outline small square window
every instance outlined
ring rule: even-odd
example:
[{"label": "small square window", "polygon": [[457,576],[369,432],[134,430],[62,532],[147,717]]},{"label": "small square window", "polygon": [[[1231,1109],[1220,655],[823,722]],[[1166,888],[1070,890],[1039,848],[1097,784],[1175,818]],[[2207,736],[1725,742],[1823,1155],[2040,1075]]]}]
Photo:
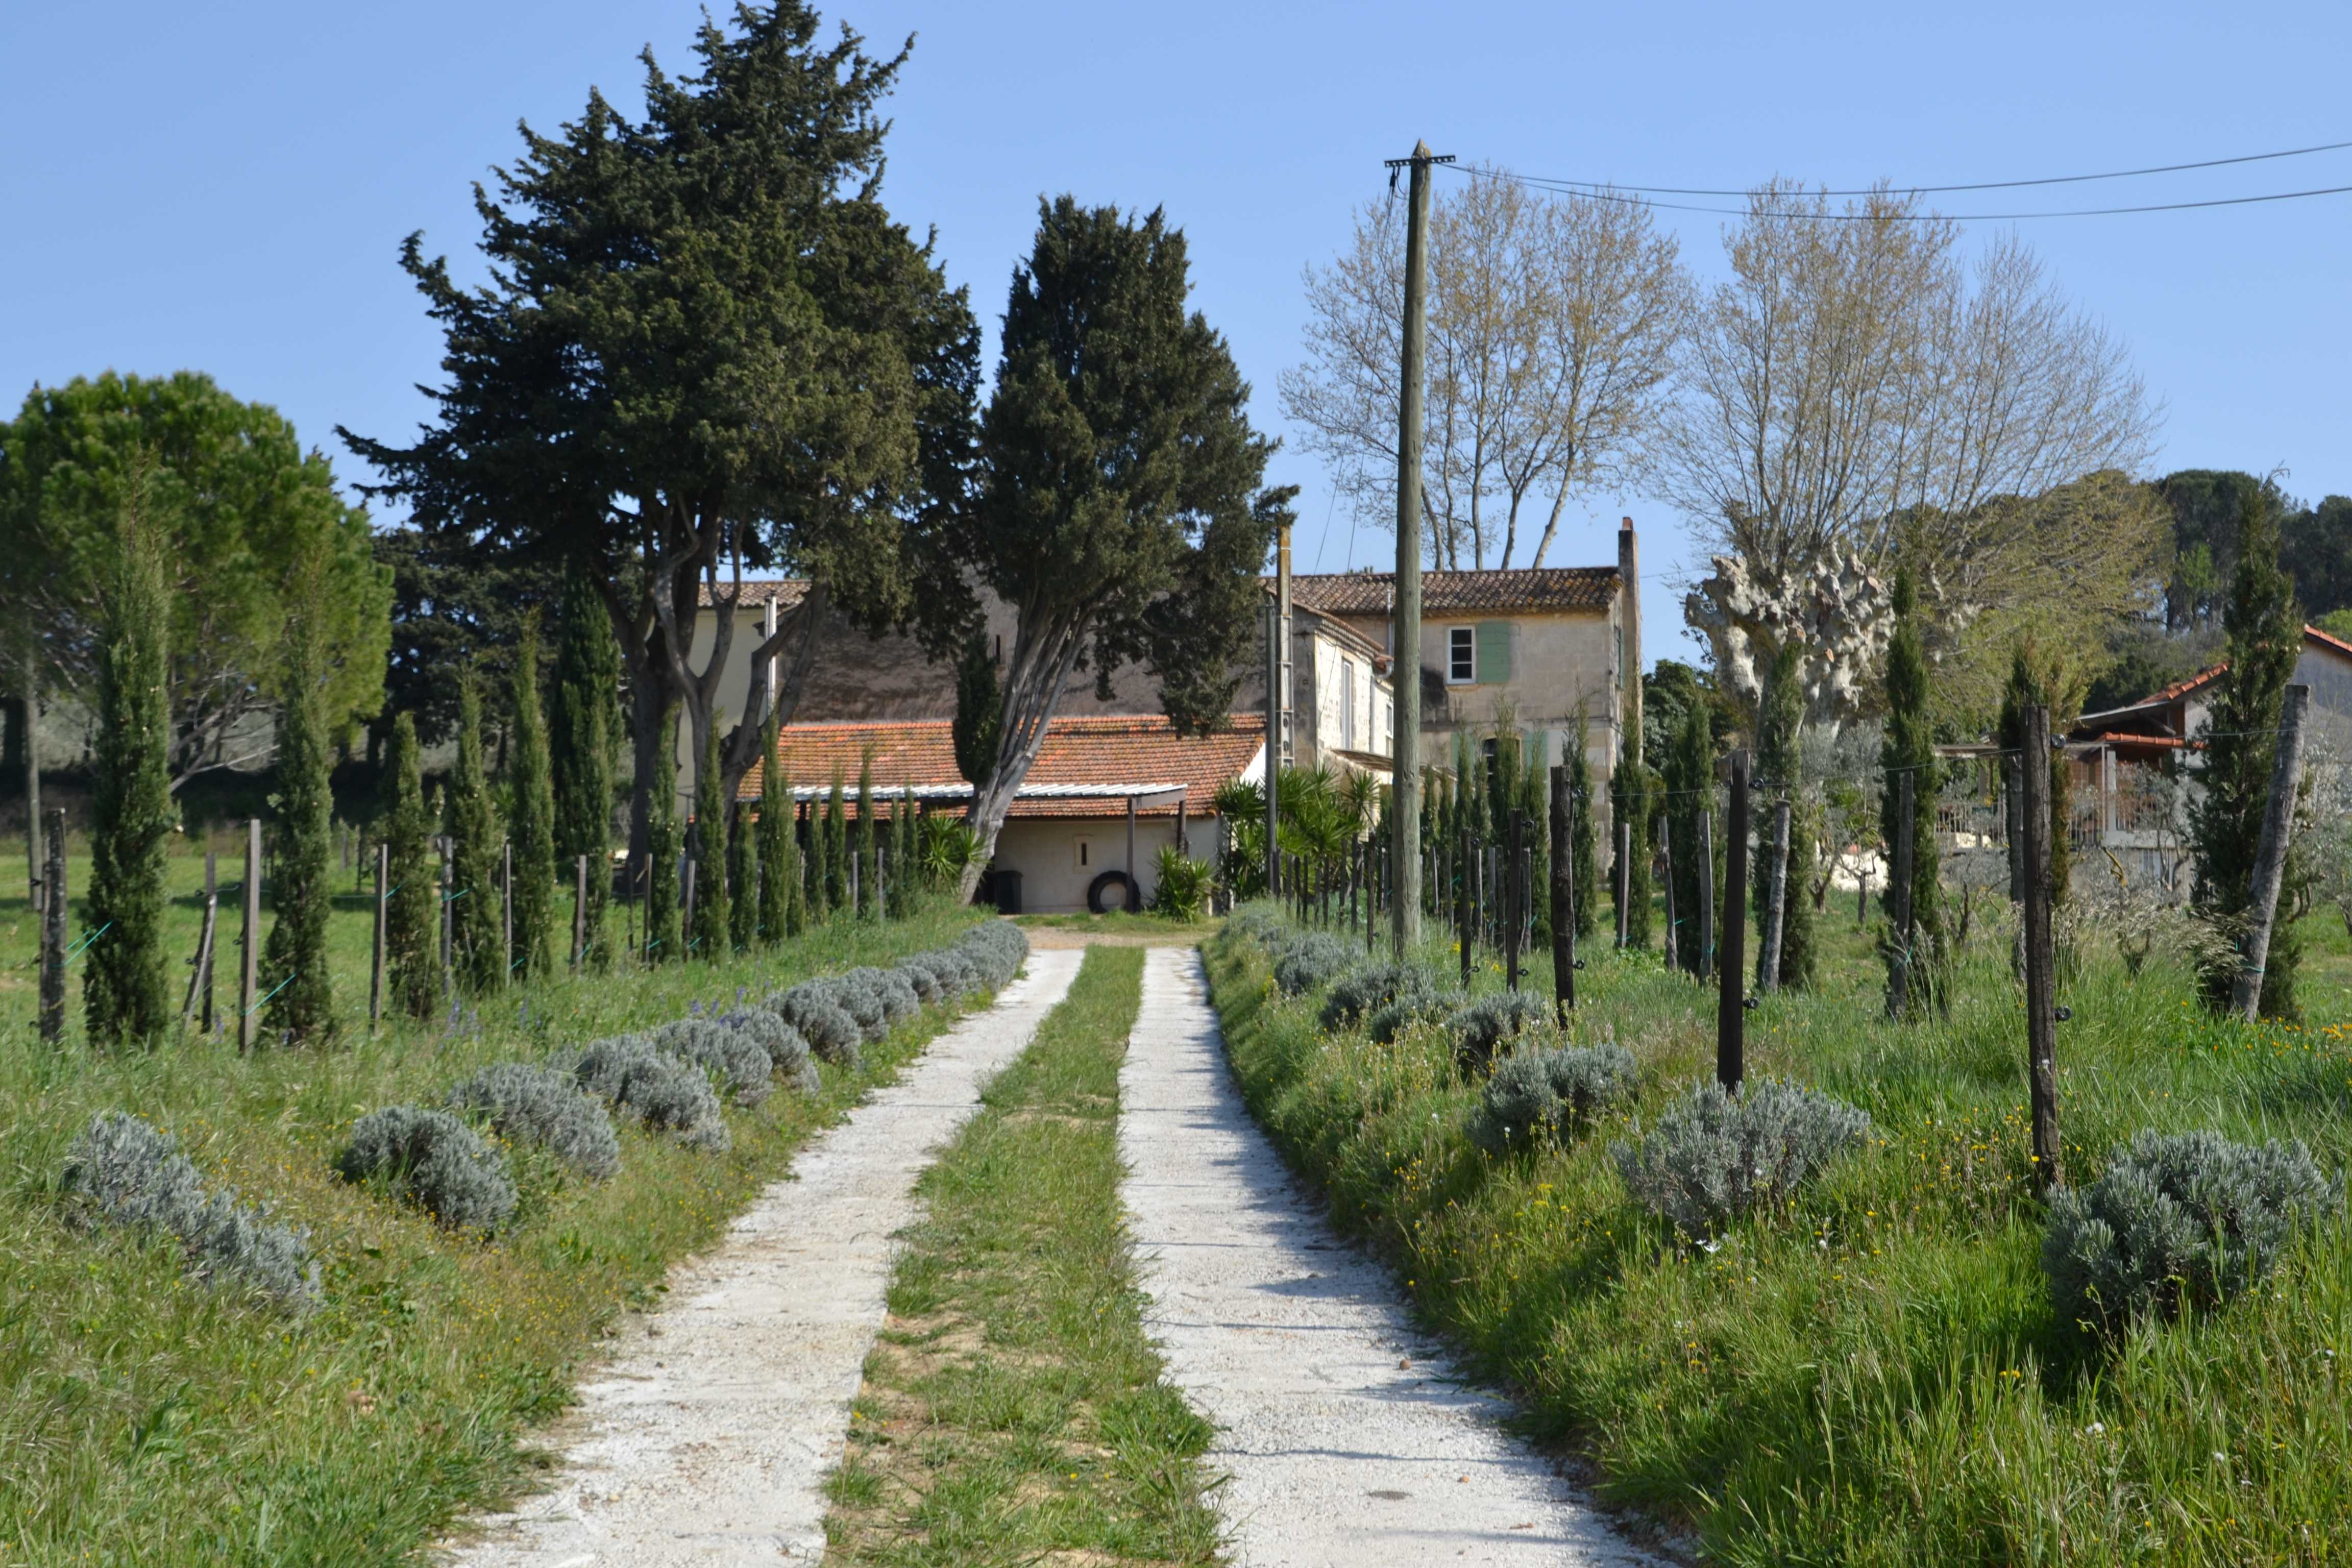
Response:
[{"label": "small square window", "polygon": [[1083,837],[1075,841],[1075,866],[1077,870],[1084,871],[1091,868],[1090,848],[1090,841]]},{"label": "small square window", "polygon": [[1448,680],[1454,683],[1471,683],[1475,681],[1475,633],[1474,627],[1457,626],[1449,629],[1449,656]]}]

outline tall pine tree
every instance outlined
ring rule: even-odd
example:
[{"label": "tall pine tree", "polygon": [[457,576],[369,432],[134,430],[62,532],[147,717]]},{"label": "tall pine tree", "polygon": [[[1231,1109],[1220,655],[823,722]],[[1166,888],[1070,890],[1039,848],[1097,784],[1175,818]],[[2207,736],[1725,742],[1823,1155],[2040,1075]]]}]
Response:
[{"label": "tall pine tree", "polygon": [[104,580],[98,647],[92,879],[82,910],[87,929],[100,934],[87,942],[83,997],[89,1040],[99,1047],[160,1043],[173,1022],[163,942],[167,847],[178,816],[171,794],[169,755],[171,741],[166,630],[170,616],[160,544],[145,511],[144,469],[135,472],[118,531],[117,555]]},{"label": "tall pine tree", "polygon": [[549,737],[555,823],[554,840],[559,873],[571,879],[580,856],[588,858],[585,963],[600,969],[610,963],[611,950],[604,925],[611,881],[610,851],[618,705],[616,654],[608,613],[587,571],[575,564],[564,575]]},{"label": "tall pine tree", "polygon": [[[1781,906],[1781,935],[1778,983],[1783,989],[1803,989],[1811,984],[1814,963],[1814,910],[1806,892],[1807,871],[1812,861],[1813,816],[1803,786],[1801,650],[1793,645],[1783,648],[1769,665],[1759,713],[1756,773],[1774,788],[1762,798],[1756,816],[1759,858],[1751,879],[1758,931],[1765,931],[1770,902],[1778,797],[1785,794],[1790,808]],[[1759,934],[1758,955],[1759,974],[1765,957]]]},{"label": "tall pine tree", "polygon": [[331,768],[320,632],[312,616],[298,613],[286,630],[284,679],[274,773],[276,805],[273,852],[274,921],[263,952],[261,982],[269,999],[263,1014],[262,1035],[278,1037],[293,1045],[325,1043],[335,1033],[327,934],[332,896]]},{"label": "tall pine tree", "polygon": [[478,686],[469,672],[461,681],[457,751],[455,770],[446,802],[445,831],[453,840],[451,904],[456,968],[461,990],[481,994],[503,984],[507,964],[500,878],[502,838],[498,813],[488,785]]},{"label": "tall pine tree", "polygon": [[[2192,773],[2201,790],[2190,809],[2190,840],[2198,862],[2191,907],[2234,942],[2243,936],[2285,697],[2301,653],[2303,617],[2289,578],[2279,567],[2280,541],[2268,487],[2249,488],[2242,506],[2238,557],[2225,617],[2227,669],[2216,682],[2207,721],[2195,738],[2205,742]],[[2292,850],[2266,958],[2259,1009],[2266,1016],[2292,1018],[2299,1014],[2294,986],[2301,945],[2287,912],[2301,872]],[[2235,962],[2209,963],[2199,977],[2206,1006],[2225,1012],[2236,977]]]},{"label": "tall pine tree", "polygon": [[696,867],[694,929],[690,935],[693,953],[712,961],[726,957],[730,941],[730,900],[728,888],[727,816],[721,779],[719,723],[714,721],[707,729],[708,739],[697,776],[693,840]]},{"label": "tall pine tree", "polygon": [[1928,675],[1916,583],[1906,568],[1898,573],[1894,595],[1895,626],[1886,657],[1887,714],[1882,752],[1881,836],[1888,849],[1888,875],[1891,882],[1898,827],[1900,781],[1906,773],[1912,781],[1911,938],[1906,950],[1894,923],[1895,903],[1881,895],[1887,922],[1879,945],[1889,973],[1890,995],[1897,969],[1905,974],[1906,1015],[1916,1016],[1930,1005],[1941,1006],[1948,953],[1940,889],[1940,864],[1935,832],[1936,804],[1939,782],[1929,715]]},{"label": "tall pine tree", "polygon": [[513,720],[508,763],[509,793],[509,836],[512,852],[514,937],[513,973],[520,977],[543,978],[559,971],[554,927],[557,880],[554,838],[554,805],[548,742],[539,691],[539,629],[536,614],[527,616],[514,658],[512,700]]},{"label": "tall pine tree", "polygon": [[390,789],[384,816],[388,884],[386,952],[393,1007],[415,1019],[429,1019],[437,1008],[441,986],[437,945],[436,861],[430,843],[436,825],[425,800],[420,770],[420,750],[413,714],[404,710],[394,717],[387,752],[386,774]]},{"label": "tall pine tree", "polygon": [[646,798],[647,847],[644,879],[646,956],[648,963],[667,963],[680,957],[685,948],[680,928],[679,878],[680,835],[677,819],[676,755],[677,710],[666,709],[658,727],[665,741],[651,749],[652,777]]}]

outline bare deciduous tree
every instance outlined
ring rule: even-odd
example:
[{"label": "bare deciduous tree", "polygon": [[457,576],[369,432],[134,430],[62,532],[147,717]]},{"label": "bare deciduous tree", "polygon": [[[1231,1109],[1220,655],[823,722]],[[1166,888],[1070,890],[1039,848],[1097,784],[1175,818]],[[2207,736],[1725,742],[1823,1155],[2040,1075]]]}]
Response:
[{"label": "bare deciduous tree", "polygon": [[[1423,521],[1438,567],[1512,565],[1524,535],[1531,535],[1530,564],[1542,564],[1570,497],[1637,468],[1658,418],[1690,302],[1674,237],[1655,232],[1646,206],[1602,196],[1553,196],[1475,169],[1468,183],[1435,203],[1431,220]],[[1307,269],[1308,361],[1281,377],[1282,401],[1358,513],[1377,526],[1393,527],[1404,234],[1396,204],[1371,203],[1360,214],[1351,247],[1328,268]]]},{"label": "bare deciduous tree", "polygon": [[[1760,616],[1712,600],[1704,583],[1690,605],[1725,670],[1754,668],[1777,651],[1780,626],[1806,625],[1820,574],[1882,574],[1900,558],[1919,565],[1930,609],[1947,639],[1990,606],[2016,611],[2114,602],[2134,591],[2153,544],[2142,509],[2105,482],[2058,509],[2029,505],[2100,470],[2129,471],[2147,455],[2156,417],[2123,344],[2065,300],[2023,243],[2005,236],[1968,259],[1956,224],[1919,213],[1916,196],[1884,190],[1834,211],[1825,197],[1777,183],[1752,193],[1748,217],[1725,236],[1731,277],[1701,302],[1684,359],[1683,395],[1659,453],[1664,492],[1741,566],[1730,580],[1782,612]],[[2036,542],[2045,526],[2064,536],[2064,550],[2043,553]],[[1809,671],[1809,691],[1838,686]]]}]

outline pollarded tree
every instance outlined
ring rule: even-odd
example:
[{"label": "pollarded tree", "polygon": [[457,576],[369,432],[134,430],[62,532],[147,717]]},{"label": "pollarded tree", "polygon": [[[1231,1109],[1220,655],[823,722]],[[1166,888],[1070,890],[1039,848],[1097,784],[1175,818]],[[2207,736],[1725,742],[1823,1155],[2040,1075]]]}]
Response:
[{"label": "pollarded tree", "polygon": [[793,899],[802,874],[793,820],[794,803],[789,781],[782,768],[778,747],[778,725],[772,715],[763,742],[761,791],[757,831],[761,868],[758,924],[761,940],[769,946],[798,932]]},{"label": "pollarded tree", "polygon": [[1257,571],[1292,491],[1260,489],[1269,444],[1249,426],[1245,386],[1221,336],[1185,305],[1189,288],[1184,238],[1156,212],[1136,223],[1112,208],[1083,208],[1066,195],[1044,204],[1033,256],[1013,276],[994,393],[982,426],[982,493],[951,527],[952,552],[1014,611],[996,761],[976,793],[970,820],[983,851],[964,872],[960,894],[969,898],[1075,670],[1087,659],[1102,682],[1122,663],[1142,661],[1158,675],[1170,717],[1187,733],[1221,725],[1229,712],[1254,618]]},{"label": "pollarded tree", "polygon": [[392,1006],[415,1019],[430,1018],[437,1007],[441,987],[437,951],[437,903],[435,884],[436,867],[431,845],[435,815],[428,812],[421,780],[418,740],[413,715],[403,712],[394,717],[387,752],[386,774],[390,793],[384,816],[389,890],[386,946]]},{"label": "pollarded tree", "polygon": [[[1895,624],[1885,661],[1886,715],[1882,753],[1881,839],[1888,847],[1888,887],[1881,900],[1888,920],[1879,945],[1888,969],[1890,1007],[1895,1002],[1899,974],[1902,1016],[1917,1017],[1929,1005],[1943,1005],[1947,955],[1935,815],[1938,776],[1929,711],[1928,671],[1916,583],[1907,570],[1898,574],[1893,595]],[[1907,943],[1897,927],[1894,867],[1898,841],[1901,784],[1907,776],[1912,789],[1909,897],[1911,931]]]},{"label": "pollarded tree", "polygon": [[558,868],[570,873],[583,855],[589,860],[585,961],[598,967],[609,964],[611,953],[604,925],[610,890],[614,727],[618,722],[617,668],[609,621],[602,598],[583,570],[575,565],[564,574],[555,671],[555,700],[550,715],[549,732]]},{"label": "pollarded tree", "polygon": [[261,982],[269,998],[262,1017],[262,1032],[298,1045],[326,1042],[335,1034],[327,935],[332,896],[331,755],[327,727],[321,629],[299,612],[286,629],[275,780],[277,800],[273,850],[273,925],[263,952]]},{"label": "pollarded tree", "polygon": [[512,850],[515,953],[509,961],[521,977],[542,978],[556,973],[554,805],[547,735],[539,692],[539,633],[535,616],[527,617],[515,652],[509,758],[509,833]]},{"label": "pollarded tree", "polygon": [[[908,621],[942,639],[969,616],[968,594],[915,595],[915,560],[930,560],[933,525],[962,500],[978,383],[979,331],[964,294],[881,203],[886,99],[907,56],[868,57],[855,33],[820,42],[820,17],[803,0],[777,0],[706,22],[695,40],[698,74],[673,79],[646,58],[641,121],[592,91],[583,114],[550,137],[525,129],[523,153],[478,199],[488,285],[467,289],[412,236],[401,256],[447,342],[435,421],[410,447],[345,437],[412,505],[420,525],[593,567],[628,676],[635,757],[631,847],[644,847],[656,764],[650,738],[667,711],[685,715],[693,759],[706,755],[722,672],[731,667],[742,572],[789,563],[810,591],[749,660],[753,682],[723,752],[723,799],[749,768],[772,705],[789,721],[822,628],[838,615],[872,630]],[[699,596],[719,606],[706,662],[690,662]]]},{"label": "pollarded tree", "polygon": [[168,841],[176,823],[169,765],[171,731],[166,642],[170,616],[157,525],[150,516],[145,472],[133,470],[118,522],[119,539],[100,605],[91,883],[82,910],[85,925],[99,935],[87,943],[83,998],[89,1039],[99,1047],[160,1044],[173,1022],[163,936]]},{"label": "pollarded tree", "polygon": [[[2249,491],[2242,514],[2231,595],[2224,616],[2228,667],[2217,682],[2207,721],[2194,738],[2205,743],[2192,775],[2201,788],[2190,809],[2190,841],[2198,862],[2191,907],[2233,941],[2242,936],[2269,795],[2285,695],[2302,650],[2303,618],[2289,577],[2279,566],[2279,536],[2269,496]],[[2301,947],[2292,920],[2276,921],[2266,957],[2259,1007],[2263,1016],[2292,1018],[2298,1013],[2294,984]],[[2215,1011],[2227,1010],[2236,976],[2234,963],[2212,963],[2199,976],[2204,1002]],[[2286,889],[2299,880],[2299,868],[2290,848]]]},{"label": "pollarded tree", "polygon": [[445,809],[444,830],[452,840],[451,872],[455,886],[444,891],[452,904],[454,962],[461,988],[478,994],[503,984],[507,963],[500,882],[502,836],[488,778],[478,689],[470,678],[461,681],[457,760]]},{"label": "pollarded tree", "polygon": [[666,710],[656,726],[662,742],[652,749],[653,777],[647,781],[646,847],[643,867],[645,914],[645,956],[648,963],[667,963],[680,957],[684,951],[680,916],[678,864],[681,848],[677,808],[676,712]]},{"label": "pollarded tree", "polygon": [[721,791],[718,726],[707,727],[702,765],[698,769],[691,841],[696,868],[694,928],[690,934],[690,951],[706,960],[724,958],[730,942],[730,893],[728,883],[728,813]]}]

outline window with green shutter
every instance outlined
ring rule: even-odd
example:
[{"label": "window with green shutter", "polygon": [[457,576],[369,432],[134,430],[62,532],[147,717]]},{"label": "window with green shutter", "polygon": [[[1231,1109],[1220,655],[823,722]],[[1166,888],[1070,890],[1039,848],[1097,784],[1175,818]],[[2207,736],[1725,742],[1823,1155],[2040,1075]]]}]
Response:
[{"label": "window with green shutter", "polygon": [[1512,623],[1506,621],[1486,621],[1476,625],[1476,679],[1481,685],[1507,682],[1512,677]]}]

